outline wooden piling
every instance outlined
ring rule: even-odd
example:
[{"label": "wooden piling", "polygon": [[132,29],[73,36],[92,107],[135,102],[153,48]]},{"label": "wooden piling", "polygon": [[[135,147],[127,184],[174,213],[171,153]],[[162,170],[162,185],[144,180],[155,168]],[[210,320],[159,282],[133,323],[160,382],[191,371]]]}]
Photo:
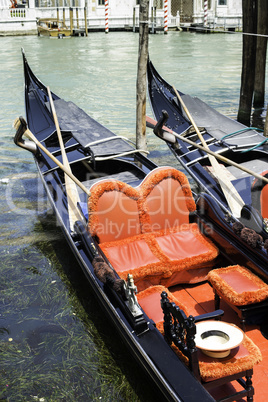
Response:
[{"label": "wooden piling", "polygon": [[65,18],[65,8],[63,8],[63,23],[65,24],[66,19]]},{"label": "wooden piling", "polygon": [[133,11],[133,32],[135,33],[136,18],[136,9],[134,6]]},{"label": "wooden piling", "polygon": [[149,26],[148,22],[149,16],[149,0],[140,0],[139,23],[139,48],[138,67],[136,87],[137,93],[136,118],[136,145],[137,149],[147,150],[146,137],[146,92],[147,86],[146,75],[148,56],[148,36]]},{"label": "wooden piling", "polygon": [[246,125],[250,125],[250,121],[252,104],[254,87],[255,75],[256,53],[256,35],[246,35],[246,33],[251,33],[256,34],[257,30],[257,0],[243,0],[242,4],[243,18],[243,46],[242,69],[239,107],[237,119],[240,122]]},{"label": "wooden piling", "polygon": [[79,17],[78,6],[76,9],[76,15],[77,25],[77,29],[79,29]]},{"label": "wooden piling", "polygon": [[70,28],[73,35],[73,28],[74,30],[73,23],[73,9],[71,6],[69,10],[70,22]]},{"label": "wooden piling", "polygon": [[264,128],[264,133],[263,133],[265,137],[268,137],[268,108],[267,106],[266,117]]},{"label": "wooden piling", "polygon": [[154,7],[151,7],[151,32],[153,35],[155,31],[154,26]]},{"label": "wooden piling", "polygon": [[265,86],[266,61],[267,49],[267,37],[263,36],[268,34],[268,4],[267,0],[258,0],[258,15],[257,32],[259,36],[257,38],[256,57],[255,76],[254,95],[253,106],[256,108],[260,108],[264,106]]},{"label": "wooden piling", "polygon": [[88,32],[87,21],[87,8],[85,5],[84,9],[84,13],[85,27],[85,35],[88,36]]}]

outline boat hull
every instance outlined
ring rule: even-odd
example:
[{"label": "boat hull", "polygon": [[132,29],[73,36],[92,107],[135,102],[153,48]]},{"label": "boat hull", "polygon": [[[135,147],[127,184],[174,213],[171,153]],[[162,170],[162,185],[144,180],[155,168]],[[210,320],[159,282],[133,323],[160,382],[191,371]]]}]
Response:
[{"label": "boat hull", "polygon": [[[96,296],[106,316],[126,345],[160,395],[159,400],[196,402],[196,400],[213,401],[212,397],[175,354],[153,322],[143,310],[139,320],[133,315],[125,299],[110,286],[99,278],[94,271],[93,262],[99,242],[88,233],[87,228],[86,204],[88,195],[78,189],[80,200],[78,207],[82,218],[72,227],[68,210],[68,200],[65,184],[65,176],[57,164],[39,147],[35,149],[28,147],[33,154],[39,174],[64,236],[84,273],[89,283],[89,290]],[[124,139],[116,136],[85,113],[71,102],[65,102],[52,92],[53,100],[58,118],[65,149],[71,169],[74,175],[88,188],[103,179],[116,179],[134,187],[138,186],[151,171],[157,167],[154,163],[137,151]],[[243,246],[227,224],[223,213],[210,197],[200,195],[196,200],[198,208],[192,218],[199,224],[202,231],[206,232],[210,228],[209,235],[225,256],[229,254],[247,265],[248,261],[255,270],[264,277],[268,276],[262,255],[255,255],[247,250],[247,246]],[[31,70],[24,55],[25,93],[26,114],[29,130],[58,161],[62,162],[62,154],[58,143],[56,126],[52,115],[46,86],[40,82]]]}]

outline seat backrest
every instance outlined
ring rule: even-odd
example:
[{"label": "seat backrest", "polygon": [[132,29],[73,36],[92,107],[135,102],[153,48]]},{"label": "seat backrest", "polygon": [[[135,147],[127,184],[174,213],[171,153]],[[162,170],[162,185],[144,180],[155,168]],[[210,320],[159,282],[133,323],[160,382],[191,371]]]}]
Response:
[{"label": "seat backrest", "polygon": [[[262,180],[260,179],[256,179],[252,184],[251,192],[252,200],[252,206],[260,212],[263,218],[268,218],[268,184]],[[260,174],[264,177],[268,179],[268,171],[265,171]]]},{"label": "seat backrest", "polygon": [[91,194],[88,199],[88,207],[89,215],[88,228],[90,233],[98,237],[100,243],[119,240],[140,234],[141,230],[139,212],[142,208],[140,205],[139,191],[122,182],[114,180],[103,180],[91,186]]},{"label": "seat backrest", "polygon": [[145,199],[150,219],[151,227],[143,227],[143,231],[155,231],[164,229],[168,229],[173,227],[182,225],[189,222],[189,212],[195,211],[196,207],[189,184],[188,180],[184,173],[170,167],[161,167],[155,169],[146,176],[140,186],[141,191]]},{"label": "seat backrest", "polygon": [[175,303],[170,301],[166,292],[161,292],[161,307],[163,311],[164,315],[164,335],[166,340],[170,345],[174,343],[181,353],[188,358],[189,367],[190,369],[198,379],[200,379],[199,362],[198,364],[197,349],[195,343],[196,326],[194,317],[192,316],[187,317],[184,311],[178,307]]}]

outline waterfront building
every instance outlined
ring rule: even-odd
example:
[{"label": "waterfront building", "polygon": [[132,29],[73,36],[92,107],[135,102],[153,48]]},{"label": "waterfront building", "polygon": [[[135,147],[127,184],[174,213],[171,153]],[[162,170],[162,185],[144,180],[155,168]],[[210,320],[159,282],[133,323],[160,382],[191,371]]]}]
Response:
[{"label": "waterfront building", "polygon": [[[110,30],[114,30],[133,29],[134,22],[138,27],[139,5],[139,0],[0,0],[0,35],[25,34],[37,34],[36,21],[39,18],[65,18],[67,25],[70,20],[69,8],[71,7],[75,10],[73,14],[74,21],[74,25],[79,24],[80,28],[84,23],[84,9],[86,6],[87,22],[88,30],[105,30],[105,18],[108,18],[108,25]],[[164,19],[167,18],[169,29],[175,29],[180,26],[184,27],[204,25],[204,19],[206,25],[211,28],[219,28],[228,30],[241,28],[242,24],[242,0],[149,0],[150,28],[157,30],[164,29]],[[18,7],[13,7],[16,2]]]}]

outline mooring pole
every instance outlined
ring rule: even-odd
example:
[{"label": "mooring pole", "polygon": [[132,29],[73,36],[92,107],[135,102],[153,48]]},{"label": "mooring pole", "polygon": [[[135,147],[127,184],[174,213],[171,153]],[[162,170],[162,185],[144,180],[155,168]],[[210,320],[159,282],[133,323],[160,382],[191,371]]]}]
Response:
[{"label": "mooring pole", "polygon": [[76,13],[77,25],[77,29],[79,29],[79,17],[78,6],[76,9]]},{"label": "mooring pole", "polygon": [[108,11],[109,5],[108,0],[105,0],[105,32],[107,35],[109,31],[108,18]]},{"label": "mooring pole", "polygon": [[73,23],[73,9],[71,6],[69,9],[70,23],[70,28],[73,35],[73,28],[74,30]]},{"label": "mooring pole", "polygon": [[268,108],[267,106],[266,117],[264,128],[264,136],[268,137]]},{"label": "mooring pole", "polygon": [[149,17],[149,0],[140,0],[139,23],[139,48],[138,67],[136,87],[137,93],[136,116],[136,145],[137,149],[142,149],[147,150],[146,137],[146,77],[148,54],[148,35],[149,25],[148,21]]},{"label": "mooring pole", "polygon": [[242,69],[239,108],[237,118],[238,121],[246,125],[250,126],[250,121],[252,104],[254,87],[255,75],[256,53],[256,35],[246,35],[249,34],[257,34],[257,0],[243,0],[242,4],[243,18],[243,48]]},{"label": "mooring pole", "polygon": [[254,99],[253,104],[254,108],[264,107],[265,89],[266,60],[267,50],[267,45],[268,23],[268,4],[267,0],[258,0],[258,9],[257,28],[257,32],[259,36],[257,37],[256,60],[255,72],[254,95]]},{"label": "mooring pole", "polygon": [[136,10],[134,6],[133,11],[133,32],[135,33],[136,18]]},{"label": "mooring pole", "polygon": [[87,2],[86,5],[84,8],[84,13],[85,27],[85,35],[88,36],[88,32],[87,21]]},{"label": "mooring pole", "polygon": [[204,26],[207,26],[208,20],[208,1],[206,0],[204,0]]},{"label": "mooring pole", "polygon": [[167,34],[168,32],[168,0],[165,0],[164,3],[164,34]]}]

